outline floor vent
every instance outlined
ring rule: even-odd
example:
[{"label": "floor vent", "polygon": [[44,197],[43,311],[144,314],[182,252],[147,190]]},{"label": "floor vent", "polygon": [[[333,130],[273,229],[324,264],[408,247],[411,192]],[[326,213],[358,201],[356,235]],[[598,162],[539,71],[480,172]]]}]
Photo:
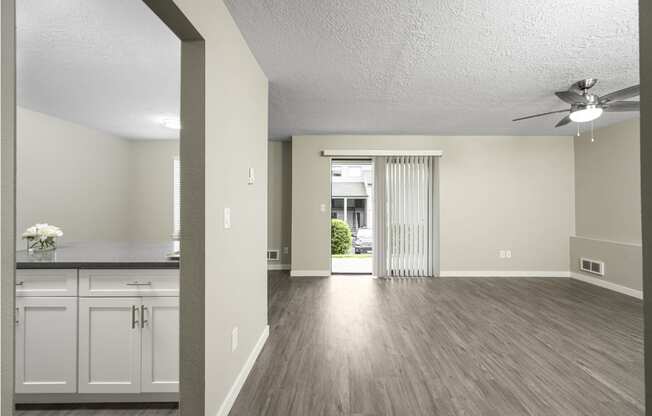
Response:
[{"label": "floor vent", "polygon": [[604,277],[605,271],[605,266],[604,262],[584,258],[580,258],[580,270],[586,272],[599,275]]},{"label": "floor vent", "polygon": [[268,250],[267,253],[267,260],[270,261],[277,261],[280,259],[279,256],[279,250]]}]

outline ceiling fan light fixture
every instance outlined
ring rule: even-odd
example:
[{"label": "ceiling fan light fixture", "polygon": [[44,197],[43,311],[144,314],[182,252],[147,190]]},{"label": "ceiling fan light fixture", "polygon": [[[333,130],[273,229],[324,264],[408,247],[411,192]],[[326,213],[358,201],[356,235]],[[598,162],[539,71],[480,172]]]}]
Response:
[{"label": "ceiling fan light fixture", "polygon": [[581,123],[593,121],[601,116],[603,112],[602,108],[595,105],[588,105],[570,113],[570,119],[574,122]]}]

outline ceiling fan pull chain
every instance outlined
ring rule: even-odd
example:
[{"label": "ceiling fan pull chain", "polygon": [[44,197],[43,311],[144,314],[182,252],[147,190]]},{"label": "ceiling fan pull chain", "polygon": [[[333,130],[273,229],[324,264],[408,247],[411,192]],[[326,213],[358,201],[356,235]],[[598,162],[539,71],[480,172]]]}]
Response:
[{"label": "ceiling fan pull chain", "polygon": [[577,137],[580,137],[580,127],[579,123],[576,123],[577,127]]},{"label": "ceiling fan pull chain", "polygon": [[594,129],[594,123],[595,122],[591,121],[591,142],[593,143],[595,142]]}]

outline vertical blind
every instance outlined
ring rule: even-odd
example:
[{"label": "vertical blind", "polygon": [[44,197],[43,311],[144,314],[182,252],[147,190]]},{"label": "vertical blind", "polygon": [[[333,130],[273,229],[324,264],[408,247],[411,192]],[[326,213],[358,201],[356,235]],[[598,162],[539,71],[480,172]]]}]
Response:
[{"label": "vertical blind", "polygon": [[439,233],[438,158],[433,156],[391,156],[375,158],[376,216],[376,237],[375,274],[380,277],[425,277],[436,276],[439,272],[438,256]]}]

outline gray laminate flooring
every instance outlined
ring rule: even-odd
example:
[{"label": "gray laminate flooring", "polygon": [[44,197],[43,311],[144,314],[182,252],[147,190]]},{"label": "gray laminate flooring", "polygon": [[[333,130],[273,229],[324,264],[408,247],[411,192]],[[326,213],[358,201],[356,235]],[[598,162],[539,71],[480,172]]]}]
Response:
[{"label": "gray laminate flooring", "polygon": [[[290,279],[284,272],[271,272],[269,280],[269,307],[270,337],[232,409],[231,416],[410,415],[555,416],[600,415],[623,416],[644,414],[642,303],[632,298],[569,279],[539,278],[449,278],[387,281],[361,277],[335,277],[324,279]],[[173,416],[174,409],[21,411],[18,416]]]},{"label": "gray laminate flooring", "polygon": [[387,281],[361,277],[336,277],[321,279],[290,279],[286,274],[275,272],[270,275],[270,337],[231,411],[231,416],[272,415],[278,416],[359,415],[479,415],[486,416],[539,415],[604,415],[623,416],[644,414],[643,373],[643,325],[641,301],[580,282],[563,278],[449,278]]}]

